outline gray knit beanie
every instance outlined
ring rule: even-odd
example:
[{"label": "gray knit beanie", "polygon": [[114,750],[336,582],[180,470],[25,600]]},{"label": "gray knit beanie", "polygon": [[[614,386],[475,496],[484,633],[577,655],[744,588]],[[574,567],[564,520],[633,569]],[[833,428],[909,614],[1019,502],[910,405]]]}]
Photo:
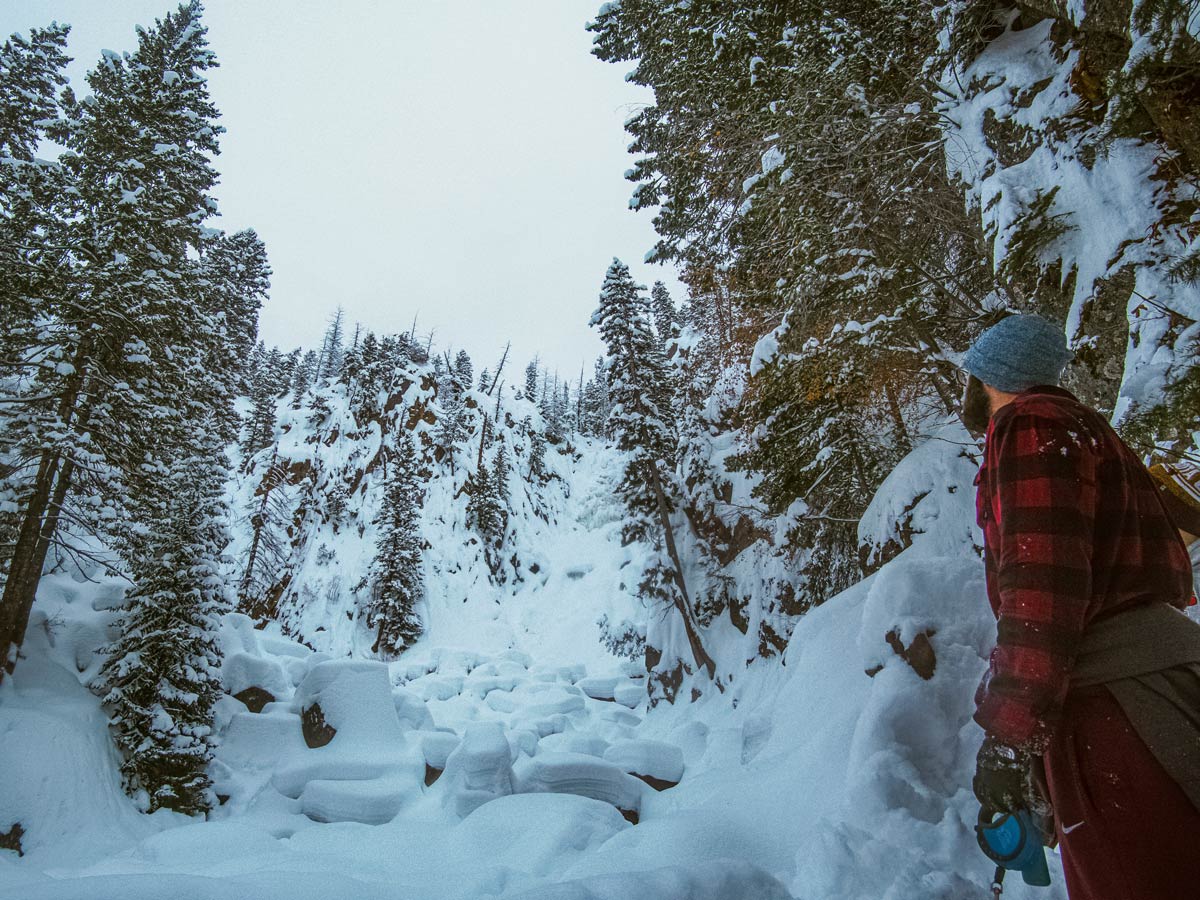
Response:
[{"label": "gray knit beanie", "polygon": [[961,367],[985,384],[1004,392],[1017,393],[1038,385],[1057,385],[1064,369],[1072,355],[1067,348],[1063,329],[1036,314],[1012,315],[984,331],[965,354]]}]

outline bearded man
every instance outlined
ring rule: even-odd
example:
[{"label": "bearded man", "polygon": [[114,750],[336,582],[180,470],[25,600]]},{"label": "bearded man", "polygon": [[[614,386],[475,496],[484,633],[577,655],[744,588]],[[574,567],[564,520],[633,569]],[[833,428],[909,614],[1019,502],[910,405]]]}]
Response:
[{"label": "bearded man", "polygon": [[987,594],[998,624],[996,645],[977,695],[975,719],[985,731],[972,787],[987,813],[1039,808],[1033,770],[1043,768],[1071,900],[1159,900],[1200,896],[1200,627],[1180,612],[1192,596],[1189,554],[1147,469],[1102,416],[1056,385],[1070,357],[1062,329],[1037,316],[1016,314],[983,332],[962,361],[969,376],[963,421],[987,435],[983,463],[977,479],[977,517],[984,534]]}]

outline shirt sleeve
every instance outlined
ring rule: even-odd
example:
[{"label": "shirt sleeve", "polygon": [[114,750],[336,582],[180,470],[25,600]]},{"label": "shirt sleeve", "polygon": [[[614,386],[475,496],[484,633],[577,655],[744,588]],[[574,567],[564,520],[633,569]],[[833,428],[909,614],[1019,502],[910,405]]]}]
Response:
[{"label": "shirt sleeve", "polygon": [[1082,434],[1072,431],[1070,423],[1043,416],[1018,414],[999,422],[993,432],[995,468],[993,479],[998,546],[990,549],[995,555],[996,588],[999,598],[997,645],[991,655],[989,670],[977,695],[976,720],[991,734],[1010,745],[1037,752],[1045,748],[1059,716],[1087,616],[1092,589],[1092,551],[1097,495],[1097,452]]}]

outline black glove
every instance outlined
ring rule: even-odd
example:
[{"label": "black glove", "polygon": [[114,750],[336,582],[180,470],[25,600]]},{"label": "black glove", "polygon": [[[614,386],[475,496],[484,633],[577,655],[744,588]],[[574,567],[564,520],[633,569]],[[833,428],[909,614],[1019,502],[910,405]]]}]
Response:
[{"label": "black glove", "polygon": [[1030,808],[1031,772],[1031,757],[1027,752],[1007,745],[988,735],[984,740],[977,757],[976,770],[972,785],[975,795],[984,811],[991,813],[1007,813]]}]

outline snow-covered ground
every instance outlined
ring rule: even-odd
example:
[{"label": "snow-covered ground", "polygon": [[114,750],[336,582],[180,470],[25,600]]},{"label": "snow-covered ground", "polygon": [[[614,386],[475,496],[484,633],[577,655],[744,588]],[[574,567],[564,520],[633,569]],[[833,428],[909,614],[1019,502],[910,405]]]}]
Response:
[{"label": "snow-covered ground", "polygon": [[[204,822],[165,812],[141,815],[123,793],[98,700],[86,688],[122,589],[119,582],[77,583],[62,574],[45,578],[20,666],[0,690],[0,740],[7,765],[0,772],[0,832],[21,821],[25,856],[0,851],[0,895],[17,898],[173,898],[509,898],[587,900],[638,898],[872,900],[987,898],[991,869],[975,845],[969,778],[980,734],[970,720],[971,696],[991,639],[978,559],[965,536],[970,490],[928,494],[914,514],[915,544],[869,579],[802,618],[783,658],[756,663],[696,702],[647,708],[639,667],[604,652],[594,621],[628,603],[611,489],[615,459],[598,450],[562,464],[567,488],[536,548],[539,574],[494,596],[455,597],[453,578],[434,590],[424,612],[429,631],[417,647],[392,664],[318,652],[236,614],[222,621],[227,696],[218,705],[220,744],[212,774],[223,804]],[[925,446],[892,490],[910,491],[931,468],[956,481],[969,471],[950,440]],[[927,632],[938,662],[925,681],[886,642],[892,628],[905,646]],[[1063,898],[1061,873],[1052,857],[1056,888],[1035,891],[1010,878],[1005,896]],[[275,698],[256,713],[232,694],[259,687]]]}]

